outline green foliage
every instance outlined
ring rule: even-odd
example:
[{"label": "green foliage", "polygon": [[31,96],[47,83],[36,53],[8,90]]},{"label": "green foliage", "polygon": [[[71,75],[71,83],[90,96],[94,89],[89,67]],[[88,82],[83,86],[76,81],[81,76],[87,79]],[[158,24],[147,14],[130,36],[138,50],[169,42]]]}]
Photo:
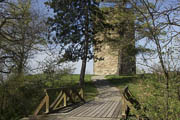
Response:
[{"label": "green foliage", "polygon": [[28,78],[20,78],[25,80],[27,81],[23,84],[20,79],[19,81],[17,77],[12,77],[8,80],[6,80],[4,84],[0,84],[0,92],[2,93],[0,96],[0,102],[2,106],[0,108],[0,119],[3,120],[19,120],[21,117],[26,116],[30,114],[32,114],[33,111],[39,103],[43,96],[43,88],[45,88],[44,81],[39,77],[33,77],[33,80],[28,80]]},{"label": "green foliage", "polygon": [[[105,41],[111,46],[113,50],[117,50],[125,48],[129,46],[130,45],[134,45],[134,25],[135,17],[131,9],[125,9],[122,4],[121,7],[117,7],[117,6],[113,8],[109,7],[103,7],[102,9],[104,12],[106,17],[105,18],[106,20],[110,25],[111,26],[109,30],[108,28],[104,35],[105,37]],[[135,48],[133,47],[131,47],[131,49]],[[134,50],[130,50],[132,51]]]},{"label": "green foliage", "polygon": [[[132,93],[140,103],[145,110],[145,112],[141,110],[142,111],[136,111],[131,108],[131,110],[130,114],[132,115],[137,114],[139,115],[146,114],[150,119],[155,120],[164,120],[166,117],[166,103],[165,99],[166,95],[165,81],[162,76],[150,74],[145,74],[147,75],[126,76],[107,76],[107,77],[112,84],[116,86],[122,91],[127,85]],[[173,79],[171,76],[171,82],[169,90],[169,96],[170,94],[169,101],[169,119],[172,120],[179,120],[180,106],[180,100],[179,102],[177,91],[178,91],[177,86],[179,86],[177,80],[179,77],[180,76],[175,76]],[[162,77],[161,78],[161,79],[158,78]]]},{"label": "green foliage", "polygon": [[[35,75],[31,75],[25,76],[19,79],[23,79],[25,81],[24,83],[20,82],[22,80],[18,80],[15,76],[4,82],[4,84],[0,84],[0,120],[18,120],[23,117],[30,115],[32,115],[34,111],[44,96],[44,89],[47,88],[57,88],[67,86],[71,86],[77,84],[79,79],[79,75],[72,75],[66,74],[60,75],[60,74],[55,77],[58,79],[51,80],[47,80],[47,75],[43,74],[39,74]],[[94,85],[91,80],[91,75],[87,75],[86,77],[85,75],[85,86],[86,84],[85,91],[85,99],[87,100],[91,100],[97,95],[97,91]],[[55,82],[54,83],[54,84],[51,83]]]},{"label": "green foliage", "polygon": [[4,14],[1,17],[0,22],[1,26],[0,29],[0,55],[1,53],[0,60],[0,64],[4,67],[2,67],[0,72],[10,73],[12,72],[16,72],[20,74],[24,72],[26,72],[28,66],[27,65],[28,60],[32,58],[35,53],[33,53],[39,51],[42,46],[45,42],[43,34],[44,34],[45,30],[44,24],[36,11],[32,10],[31,0],[25,0],[27,1],[21,0],[17,0],[19,1],[8,1],[3,4],[2,2],[0,5],[1,12],[0,14]]},{"label": "green foliage", "polygon": [[104,26],[104,17],[101,10],[99,9],[98,4],[95,0],[88,0],[84,1],[80,0],[70,0],[66,1],[62,0],[51,0],[45,3],[45,4],[49,6],[50,8],[54,10],[54,16],[49,18],[48,21],[49,26],[50,24],[50,31],[53,35],[53,39],[48,40],[52,43],[56,43],[55,44],[61,47],[58,47],[61,49],[59,53],[62,54],[63,58],[68,61],[72,61],[74,62],[82,59],[82,63],[80,77],[80,84],[83,85],[84,83],[84,79],[86,66],[86,62],[94,57],[92,50],[93,45],[98,43],[97,42],[95,38],[96,33],[103,30]]},{"label": "green foliage", "polygon": [[1,71],[1,72],[4,71],[8,73],[15,72],[19,73],[20,74],[24,72],[26,72],[28,66],[27,65],[28,60],[32,58],[34,56],[35,52],[39,51],[42,46],[45,42],[45,40],[43,39],[45,35],[44,34],[46,30],[46,28],[44,25],[44,23],[37,12],[37,11],[32,10],[31,0],[25,0],[27,1],[21,0],[17,0],[19,1],[8,1],[3,4],[2,2],[0,5],[0,14],[4,15],[2,17],[1,15],[0,24],[3,23],[5,24],[1,25],[0,26],[0,55],[1,53],[0,60],[0,65],[1,63],[3,67]]},{"label": "green foliage", "polygon": [[52,0],[48,2],[45,3],[53,9],[55,14],[54,16],[49,18],[48,23],[51,26],[50,31],[56,33],[55,38],[49,41],[53,42],[61,47],[60,53],[64,54],[64,57],[68,60],[72,61],[76,61],[83,58],[92,59],[93,55],[92,51],[91,50],[93,44],[97,43],[95,40],[95,35],[97,32],[102,30],[104,26],[103,21],[103,15],[101,11],[98,7],[98,4],[93,0],[82,1],[80,0],[70,0],[66,1],[62,0],[58,1],[56,0]]}]

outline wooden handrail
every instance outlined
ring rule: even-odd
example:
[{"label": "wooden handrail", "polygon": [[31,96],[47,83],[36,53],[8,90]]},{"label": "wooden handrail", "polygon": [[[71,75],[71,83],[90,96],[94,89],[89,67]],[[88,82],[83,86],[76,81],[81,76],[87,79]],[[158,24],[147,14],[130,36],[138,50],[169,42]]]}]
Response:
[{"label": "wooden handrail", "polygon": [[49,113],[49,96],[46,90],[45,89],[46,97],[46,112],[44,113]]},{"label": "wooden handrail", "polygon": [[[37,116],[45,104],[46,111],[45,109],[45,113],[48,113],[53,112],[53,111],[62,107],[66,107],[69,103],[74,104],[78,102],[85,102],[83,92],[83,87],[77,86],[72,86],[74,87],[69,87],[53,88],[49,88],[44,90],[45,94],[45,96],[36,109],[33,115],[36,116]],[[52,102],[52,98],[49,95],[49,93],[50,91],[54,91],[52,92],[54,93],[58,92],[58,94],[56,98],[55,98],[51,104],[50,103],[50,98]],[[76,98],[79,98],[79,101],[76,100]],[[62,102],[62,106],[61,104]]]},{"label": "wooden handrail", "polygon": [[128,106],[126,102],[126,98],[125,91],[127,91],[128,87],[125,87],[124,92],[123,90],[122,103],[122,117],[123,119],[127,119],[127,113],[126,113],[128,109]]},{"label": "wooden handrail", "polygon": [[82,86],[77,85],[73,86],[68,86],[57,88],[48,88],[44,89],[48,92],[49,91],[55,90],[56,92],[56,90],[69,89],[79,89],[84,87]]},{"label": "wooden handrail", "polygon": [[50,108],[53,108],[54,105],[55,107],[55,105],[58,101],[62,95],[62,90],[58,95],[56,99],[54,101],[50,106]]},{"label": "wooden handrail", "polygon": [[37,115],[43,106],[46,102],[46,96],[45,96],[35,111],[33,115]]},{"label": "wooden handrail", "polygon": [[139,119],[145,120],[149,120],[149,119],[145,113],[145,109],[141,107],[141,105],[138,101],[133,95],[129,89],[127,88],[129,87],[126,87],[123,92],[123,102],[122,100],[123,104],[123,106],[122,110],[123,108],[122,116],[125,120],[126,119],[129,113],[130,109],[129,105],[130,106],[132,106],[131,109],[133,109],[137,111],[139,110],[143,110],[139,113],[141,114],[136,114],[135,116]]}]

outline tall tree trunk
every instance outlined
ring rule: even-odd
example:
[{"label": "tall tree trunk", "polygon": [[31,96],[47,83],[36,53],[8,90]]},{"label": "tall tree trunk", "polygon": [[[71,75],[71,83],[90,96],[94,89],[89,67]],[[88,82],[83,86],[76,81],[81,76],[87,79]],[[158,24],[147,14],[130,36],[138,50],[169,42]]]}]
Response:
[{"label": "tall tree trunk", "polygon": [[80,77],[80,85],[83,86],[84,84],[84,79],[85,75],[86,67],[87,58],[85,57],[84,59],[83,57],[81,70]]},{"label": "tall tree trunk", "polygon": [[158,38],[154,37],[155,39],[156,44],[157,46],[158,54],[160,62],[164,75],[166,82],[166,120],[170,119],[168,118],[169,114],[169,75],[166,67],[165,66],[164,61],[162,56],[162,52],[160,44]]},{"label": "tall tree trunk", "polygon": [[84,51],[84,55],[82,61],[81,71],[80,76],[80,85],[83,86],[84,84],[84,80],[86,68],[87,59],[88,51],[88,47],[89,43],[88,45],[89,37],[88,33],[89,19],[88,13],[89,5],[90,5],[89,0],[86,7],[86,18],[85,23],[86,21],[85,26],[85,36]]}]

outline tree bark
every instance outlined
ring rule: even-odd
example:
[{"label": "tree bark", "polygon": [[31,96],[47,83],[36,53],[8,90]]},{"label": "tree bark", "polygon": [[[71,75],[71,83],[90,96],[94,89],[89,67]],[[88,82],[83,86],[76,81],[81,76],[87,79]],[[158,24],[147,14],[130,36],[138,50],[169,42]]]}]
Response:
[{"label": "tree bark", "polygon": [[90,5],[89,0],[86,7],[86,13],[85,28],[85,36],[84,51],[84,55],[82,61],[81,71],[80,76],[80,86],[83,86],[84,84],[84,80],[86,68],[87,59],[88,51],[88,47],[89,43],[88,45],[89,37],[88,33],[89,19],[88,13],[89,5]]},{"label": "tree bark", "polygon": [[82,64],[80,76],[80,86],[83,86],[84,84],[84,80],[86,68],[86,63],[87,59],[85,57],[82,61]]}]

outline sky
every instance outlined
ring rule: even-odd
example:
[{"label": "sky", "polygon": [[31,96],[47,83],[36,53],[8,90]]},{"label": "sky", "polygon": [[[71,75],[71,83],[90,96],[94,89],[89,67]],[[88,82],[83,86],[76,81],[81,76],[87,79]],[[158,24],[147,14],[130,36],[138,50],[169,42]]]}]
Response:
[{"label": "sky", "polygon": [[[33,59],[32,61],[31,59],[31,66],[35,69],[37,66],[38,68],[38,63],[42,63],[44,60],[48,58],[48,55],[45,53],[39,53],[35,55]],[[75,68],[74,72],[72,73],[76,74],[80,74],[81,67],[82,61],[79,61],[74,63],[70,62],[69,61],[68,66],[73,66],[71,67]],[[93,60],[92,60],[88,62],[87,63],[86,74],[93,74]],[[40,72],[42,71],[35,71],[35,73]]]}]

